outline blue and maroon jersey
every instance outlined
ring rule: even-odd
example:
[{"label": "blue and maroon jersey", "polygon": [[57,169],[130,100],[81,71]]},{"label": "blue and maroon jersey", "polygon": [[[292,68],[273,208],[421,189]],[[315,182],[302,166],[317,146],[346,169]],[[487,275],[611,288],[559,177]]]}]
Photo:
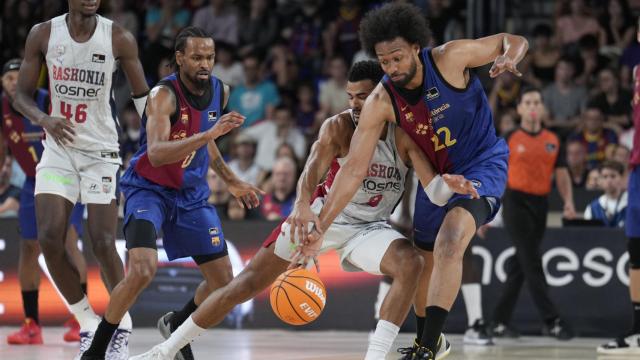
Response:
[{"label": "blue and maroon jersey", "polygon": [[396,88],[386,74],[382,81],[392,100],[397,123],[425,153],[439,174],[448,173],[463,174],[475,165],[495,157],[505,157],[508,153],[508,147],[504,139],[497,136],[490,107],[483,88],[478,78],[472,75],[466,88],[462,89],[455,88],[446,81],[439,72],[432,58],[430,48],[425,48],[421,51],[424,73],[424,80],[420,97],[412,104],[405,94],[406,90]]},{"label": "blue and maroon jersey", "polygon": [[[178,205],[184,208],[189,208],[206,202],[210,192],[206,178],[209,162],[207,147],[203,146],[189,155],[181,161],[156,167],[152,166],[149,160],[147,150],[146,126],[147,118],[146,113],[142,117],[140,148],[133,157],[128,168],[122,178],[121,183],[126,194],[126,187],[137,187],[151,189],[170,197],[177,197]],[[201,108],[197,108],[193,101],[189,101],[195,96],[189,94],[175,73],[160,81],[159,85],[164,84],[173,89],[177,101],[176,110],[171,119],[170,140],[177,140],[183,139],[208,130],[214,126],[222,112],[224,93],[223,83],[215,77],[211,77],[211,90],[204,94],[210,94],[210,100]]]},{"label": "blue and maroon jersey", "polygon": [[[28,177],[34,177],[36,172],[36,166],[40,159],[43,151],[42,139],[44,135],[44,131],[42,127],[35,125],[29,120],[11,107],[9,99],[4,93],[2,96],[2,121],[0,124],[2,134],[12,155],[16,160],[24,172]],[[35,100],[40,110],[46,113],[49,112],[48,106],[49,100],[47,91],[40,89],[36,91]]]}]

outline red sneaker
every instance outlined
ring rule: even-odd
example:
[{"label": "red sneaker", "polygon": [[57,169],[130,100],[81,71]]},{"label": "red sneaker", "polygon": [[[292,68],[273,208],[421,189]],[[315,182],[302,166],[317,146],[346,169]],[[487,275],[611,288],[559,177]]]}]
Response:
[{"label": "red sneaker", "polygon": [[70,329],[64,334],[63,338],[65,342],[79,342],[80,340],[80,326],[76,319],[72,317],[66,321],[64,325],[64,327],[68,327]]},{"label": "red sneaker", "polygon": [[43,344],[41,329],[41,327],[30,318],[26,318],[23,325],[18,331],[8,335],[7,340],[8,344],[17,345],[34,345]]}]

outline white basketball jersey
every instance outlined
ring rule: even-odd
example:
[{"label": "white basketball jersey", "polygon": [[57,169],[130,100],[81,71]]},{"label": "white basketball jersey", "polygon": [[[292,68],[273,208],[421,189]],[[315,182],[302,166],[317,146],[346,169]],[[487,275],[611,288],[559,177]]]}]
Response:
[{"label": "white basketball jersey", "polygon": [[[393,210],[398,203],[404,191],[405,179],[408,169],[398,154],[395,141],[395,124],[389,123],[385,141],[378,140],[377,146],[369,166],[368,174],[352,199],[338,216],[334,222],[338,224],[354,224],[388,220]],[[342,166],[346,158],[337,158],[338,165]]]},{"label": "white basketball jersey", "polygon": [[[74,141],[66,146],[85,152],[106,151],[119,151],[115,105],[112,99],[112,76],[115,69],[115,61],[112,48],[112,21],[96,15],[97,21],[96,29],[88,41],[81,43],[76,42],[70,35],[64,14],[51,20],[51,30],[46,57],[49,79],[51,102],[51,116],[66,118],[73,123],[75,132]],[[48,135],[45,145],[55,146],[55,141]]]}]

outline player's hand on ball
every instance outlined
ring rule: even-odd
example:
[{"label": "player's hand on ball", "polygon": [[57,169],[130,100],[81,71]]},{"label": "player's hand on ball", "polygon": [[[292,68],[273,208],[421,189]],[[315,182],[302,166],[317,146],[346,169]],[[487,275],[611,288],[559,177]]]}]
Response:
[{"label": "player's hand on ball", "polygon": [[514,74],[520,78],[523,74],[517,70],[516,65],[517,65],[515,61],[509,57],[504,55],[499,55],[495,60],[489,72],[490,77],[494,78],[506,71],[508,71]]},{"label": "player's hand on ball", "polygon": [[468,180],[461,175],[456,175],[444,174],[442,177],[445,182],[453,192],[460,194],[466,195],[470,195],[474,199],[478,199],[479,195],[477,191],[472,182]]},{"label": "player's hand on ball", "polygon": [[286,221],[290,226],[290,242],[295,243],[297,238],[300,241],[306,241],[309,234],[309,225],[310,223],[317,228],[320,228],[320,222],[318,216],[311,211],[310,205],[306,202],[296,202],[292,211]]},{"label": "player's hand on ball", "polygon": [[222,115],[216,123],[208,132],[210,136],[210,140],[214,140],[221,136],[226,134],[232,130],[242,125],[245,119],[244,116],[234,111]]},{"label": "player's hand on ball", "polygon": [[250,209],[258,207],[260,203],[259,196],[257,195],[265,195],[265,192],[254,186],[246,182],[242,181],[236,181],[228,185],[229,192],[235,197],[238,203],[241,207]]},{"label": "player's hand on ball", "polygon": [[314,263],[317,271],[320,272],[319,262],[317,258],[319,254],[322,243],[322,234],[318,227],[314,226],[311,231],[303,242],[297,246],[292,261],[288,268],[291,269],[299,267],[306,268],[311,260]]},{"label": "player's hand on ball", "polygon": [[61,145],[65,145],[73,142],[73,136],[75,136],[75,132],[73,129],[74,126],[72,122],[60,117],[45,116],[40,122],[40,124],[47,132],[49,136],[53,137],[57,144]]}]

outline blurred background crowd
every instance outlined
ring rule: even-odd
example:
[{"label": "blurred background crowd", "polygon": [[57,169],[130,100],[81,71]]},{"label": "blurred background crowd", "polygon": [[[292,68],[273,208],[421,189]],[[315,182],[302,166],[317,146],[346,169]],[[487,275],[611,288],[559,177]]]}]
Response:
[{"label": "blurred background crowd", "polygon": [[[216,205],[222,218],[276,220],[287,216],[293,205],[297,176],[321,124],[326,118],[348,108],[348,97],[344,91],[349,65],[365,57],[358,38],[359,23],[366,11],[381,5],[385,1],[345,0],[147,0],[142,1],[102,0],[100,13],[124,26],[137,37],[141,60],[150,86],[173,71],[168,65],[173,57],[173,38],[184,26],[193,25],[204,28],[216,40],[216,62],[213,74],[232,87],[227,109],[237,111],[247,117],[243,128],[225,137],[219,144],[232,169],[243,179],[260,186],[267,192],[260,209],[247,211],[231,200],[224,183],[210,171],[211,202]],[[625,191],[628,161],[632,139],[631,105],[633,87],[631,71],[640,61],[640,47],[636,35],[640,1],[614,0],[533,0],[525,2],[442,0],[414,0],[431,24],[433,46],[458,38],[477,37],[503,31],[526,36],[530,42],[530,51],[518,68],[524,75],[520,78],[508,73],[491,80],[485,67],[474,71],[484,84],[493,111],[497,131],[504,136],[519,125],[515,109],[518,95],[523,87],[530,85],[541,88],[545,105],[544,124],[561,138],[574,188],[609,192],[616,196]],[[12,58],[22,56],[27,33],[34,24],[54,17],[66,11],[66,0],[5,0],[2,11],[0,59],[2,63]],[[121,131],[121,151],[125,164],[137,149],[140,135],[140,120],[132,103],[124,76],[118,71],[115,92]],[[19,168],[3,166],[0,192],[9,189],[9,176],[20,177]],[[622,165],[611,175],[603,176],[602,165],[605,160]],[[503,13],[496,22],[490,14]]]}]

